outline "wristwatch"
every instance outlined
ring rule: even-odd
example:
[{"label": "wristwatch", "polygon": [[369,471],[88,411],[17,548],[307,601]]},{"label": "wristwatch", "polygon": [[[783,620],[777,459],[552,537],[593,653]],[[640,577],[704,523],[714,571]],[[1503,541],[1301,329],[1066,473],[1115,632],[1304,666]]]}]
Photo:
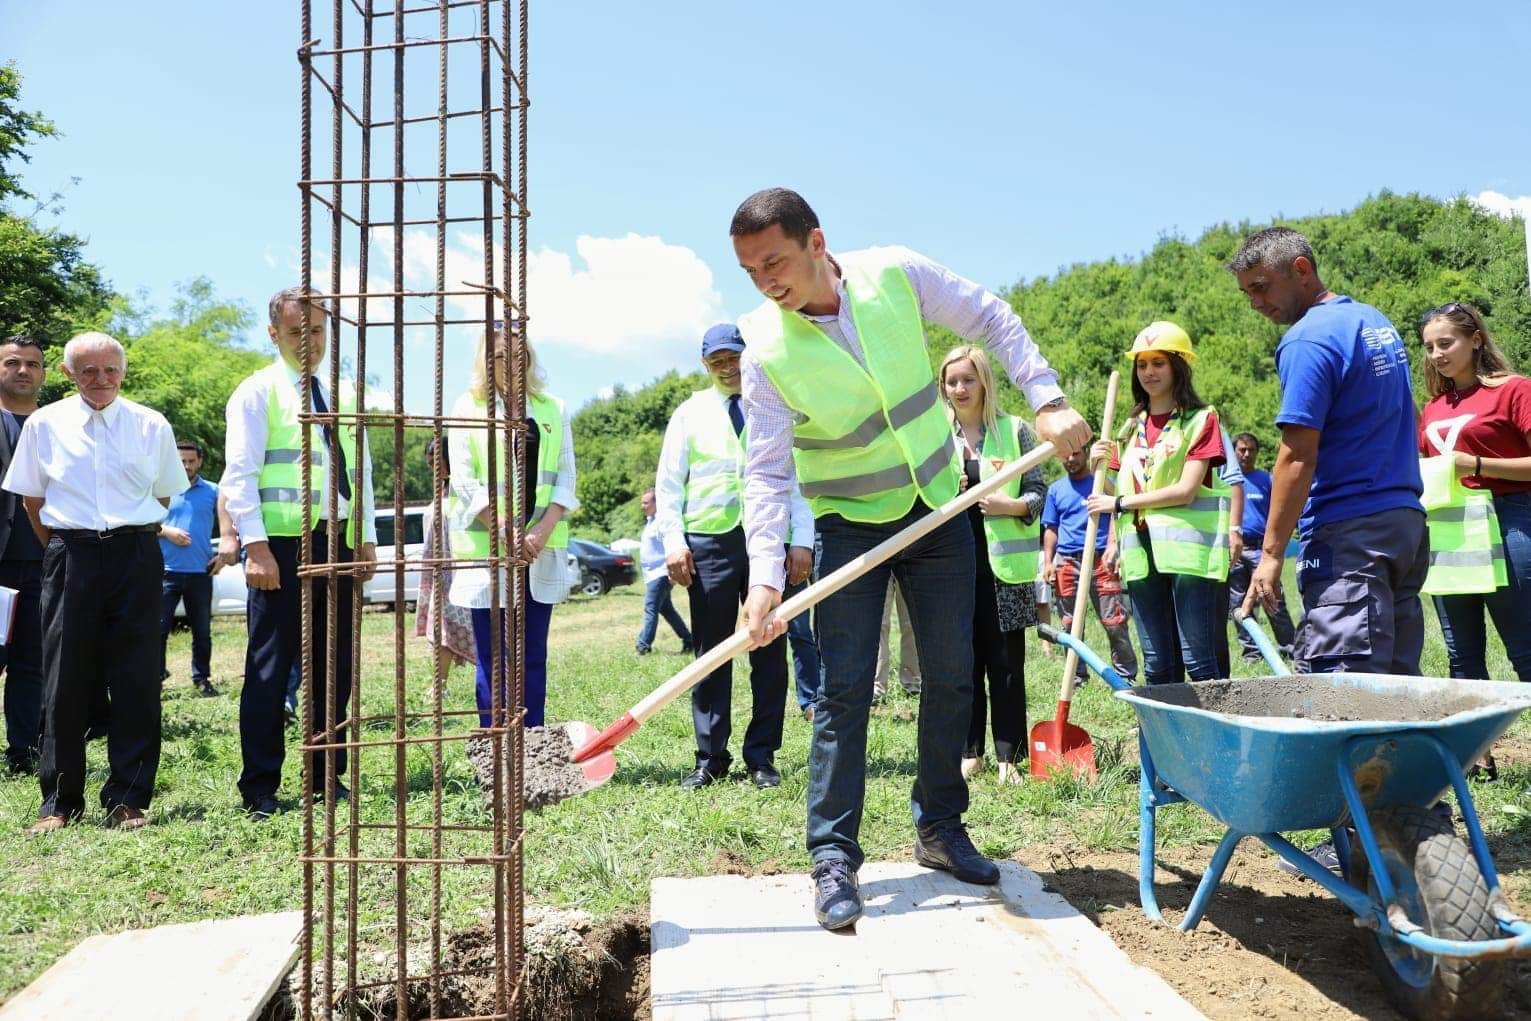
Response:
[{"label": "wristwatch", "polygon": [[1066,406],[1068,402],[1067,397],[1062,395],[1049,401],[1036,409],[1038,412],[1052,410]]}]

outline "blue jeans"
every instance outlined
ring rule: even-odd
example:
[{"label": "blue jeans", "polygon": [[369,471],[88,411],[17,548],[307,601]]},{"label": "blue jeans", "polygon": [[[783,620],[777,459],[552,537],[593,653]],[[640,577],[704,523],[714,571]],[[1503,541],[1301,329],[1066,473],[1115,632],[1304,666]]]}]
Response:
[{"label": "blue jeans", "polygon": [[1138,533],[1149,558],[1149,574],[1144,578],[1127,582],[1143,656],[1143,672],[1147,684],[1177,683],[1188,677],[1195,682],[1219,678],[1218,643],[1226,650],[1226,600],[1222,581],[1177,574],[1161,573],[1153,563],[1152,547],[1145,533]]},{"label": "blue jeans", "polygon": [[661,616],[668,623],[684,645],[692,645],[692,636],[685,621],[674,607],[672,597],[672,584],[668,577],[662,576],[647,583],[645,593],[644,618],[636,644],[639,651],[649,651],[656,637],[658,621]]},{"label": "blue jeans", "polygon": [[[540,602],[528,596],[526,604],[524,654],[524,726],[529,728],[543,726],[546,689],[547,641],[553,605]],[[494,636],[502,633],[502,626],[492,626],[492,610],[475,608],[471,612],[476,654],[476,695],[480,726],[486,728],[492,725],[493,694],[490,682]],[[502,706],[509,706],[509,698],[502,679],[500,697]],[[500,656],[503,677],[507,654],[506,645],[502,640]],[[495,625],[507,625],[505,610],[501,608]]]},{"label": "blue jeans", "polygon": [[205,572],[174,572],[166,571],[162,581],[160,624],[161,634],[161,669],[165,671],[165,647],[174,625],[174,611],[177,605],[184,602],[187,621],[192,634],[191,677],[194,682],[206,683],[210,681],[210,631],[213,576]]},{"label": "blue jeans", "polygon": [[[788,624],[787,637],[790,649],[794,673],[796,694],[800,711],[804,710],[816,701],[822,685],[822,663],[811,620],[812,610],[795,616]],[[789,585],[783,592],[783,601],[792,597],[805,588],[805,584]]]},{"label": "blue jeans", "polygon": [[1453,678],[1487,679],[1485,609],[1499,634],[1520,682],[1531,681],[1531,492],[1494,496],[1506,558],[1507,584],[1491,593],[1434,597],[1447,648],[1451,674]]},{"label": "blue jeans", "polygon": [[[973,536],[967,521],[959,518],[942,526],[820,603],[814,613],[823,664],[823,684],[813,723],[807,802],[807,847],[814,862],[840,858],[856,870],[865,859],[858,842],[865,792],[867,734],[882,613],[890,576],[895,576],[909,608],[923,680],[917,734],[916,776],[911,797],[914,822],[918,830],[961,817],[968,806],[968,790],[959,767],[971,713],[975,569]],[[832,514],[818,520],[824,548],[817,571],[825,577],[928,512],[921,504],[907,515],[886,524],[859,524]]]}]

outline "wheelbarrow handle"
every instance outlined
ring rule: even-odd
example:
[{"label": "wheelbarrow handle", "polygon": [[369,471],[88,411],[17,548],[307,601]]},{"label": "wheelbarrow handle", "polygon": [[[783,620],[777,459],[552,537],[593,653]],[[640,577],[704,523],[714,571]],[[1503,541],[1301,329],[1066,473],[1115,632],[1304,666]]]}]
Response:
[{"label": "wheelbarrow handle", "polygon": [[1052,625],[1038,623],[1038,633],[1042,638],[1057,644],[1074,653],[1080,662],[1100,677],[1116,691],[1129,690],[1134,686],[1082,641],[1073,637],[1070,633],[1056,629]]},{"label": "wheelbarrow handle", "polygon": [[1291,672],[1274,643],[1263,627],[1250,615],[1245,613],[1241,607],[1234,610],[1235,621],[1254,642],[1269,669],[1276,675],[1285,675]]}]

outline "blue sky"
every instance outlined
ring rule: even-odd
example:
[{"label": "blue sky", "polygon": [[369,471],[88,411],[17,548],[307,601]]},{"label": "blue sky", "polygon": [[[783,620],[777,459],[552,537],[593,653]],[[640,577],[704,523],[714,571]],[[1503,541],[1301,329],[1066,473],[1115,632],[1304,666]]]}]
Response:
[{"label": "blue sky", "polygon": [[[1193,235],[1212,223],[1340,210],[1379,190],[1531,196],[1531,6],[1521,0],[1438,2],[1280,3],[1259,14],[1238,3],[832,2],[533,2],[531,53],[532,330],[554,391],[576,406],[614,383],[639,384],[671,367],[692,367],[702,328],[745,311],[759,299],[735,264],[725,231],[735,204],[755,188],[782,183],[802,191],[821,214],[832,247],[903,243],[995,288],[1079,262],[1142,252],[1167,231]],[[15,60],[25,77],[23,103],[54,118],[65,137],[36,146],[24,180],[38,193],[68,186],[60,226],[89,238],[88,253],[116,287],[167,306],[176,281],[207,275],[220,293],[262,311],[269,293],[294,281],[298,259],[298,3],[0,0],[0,60]],[[411,408],[428,403],[429,355],[413,344],[405,355]],[[466,357],[453,356],[444,376],[448,402],[466,377]],[[432,141],[411,162],[433,163]]]}]

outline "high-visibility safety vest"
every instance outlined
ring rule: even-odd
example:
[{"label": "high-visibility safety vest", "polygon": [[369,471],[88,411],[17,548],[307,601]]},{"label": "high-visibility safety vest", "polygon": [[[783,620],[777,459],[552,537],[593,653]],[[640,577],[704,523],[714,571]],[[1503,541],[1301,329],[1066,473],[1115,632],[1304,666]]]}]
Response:
[{"label": "high-visibility safety vest", "polygon": [[1463,486],[1457,473],[1453,454],[1449,452],[1439,456],[1419,459],[1424,486],[1422,502],[1426,510],[1429,539],[1429,569],[1421,591],[1433,595],[1488,593],[1507,584],[1507,570],[1502,536],[1491,493],[1486,490],[1471,490]]},{"label": "high-visibility safety vest", "polygon": [[[1153,567],[1160,573],[1177,574],[1223,581],[1229,572],[1229,530],[1231,490],[1217,470],[1209,465],[1205,480],[1188,505],[1141,510],[1151,544]],[[1137,478],[1140,491],[1155,491],[1171,485],[1180,480],[1190,448],[1216,410],[1209,405],[1197,411],[1172,415],[1153,447],[1150,472],[1143,471],[1147,452],[1139,442],[1123,449],[1119,479]],[[1117,528],[1121,574],[1124,581],[1140,580],[1149,574],[1149,554],[1140,541],[1129,510],[1119,517]],[[1117,438],[1124,440],[1135,437],[1139,423],[1135,419],[1127,423]],[[1118,492],[1128,491],[1119,484]]]},{"label": "high-visibility safety vest", "polygon": [[[302,398],[286,364],[279,360],[259,372],[267,375],[267,432],[263,463],[256,479],[263,525],[269,536],[289,537],[302,535],[302,430],[298,419],[302,409]],[[321,519],[325,494],[319,487],[328,453],[322,426],[316,423],[309,425],[311,466],[310,475],[310,527],[316,527]],[[337,433],[347,472],[356,471],[356,422],[341,422]],[[342,414],[356,411],[356,393],[351,385],[342,382],[335,409]],[[351,532],[352,518],[347,514],[345,538],[348,545],[355,546]]]},{"label": "high-visibility safety vest", "polygon": [[725,534],[740,526],[742,519],[742,481],[745,444],[735,432],[726,408],[727,396],[714,388],[696,392],[677,408],[675,415],[682,416],[688,428],[686,439],[687,469],[682,520],[684,532],[711,535]]},{"label": "high-visibility safety vest", "polygon": [[[547,511],[558,476],[558,467],[565,425],[562,402],[550,395],[527,395],[527,410],[540,431],[532,515],[528,527],[536,524]],[[455,491],[449,498],[448,518],[456,524],[451,533],[454,556],[477,559],[487,557],[490,551],[490,538],[487,525],[476,516],[465,521],[466,513]],[[458,427],[468,429],[469,464],[452,469],[467,471],[472,478],[487,484],[489,462],[487,429],[477,427]],[[500,523],[507,523],[503,486],[507,476],[506,443],[498,437],[497,448],[497,491],[494,495]],[[560,520],[550,536],[545,549],[559,549],[568,547],[569,531],[567,520]],[[474,401],[473,406],[478,414],[487,417],[486,401]],[[501,543],[502,555],[507,548]]]},{"label": "high-visibility safety vest", "polygon": [[769,301],[742,317],[738,324],[743,337],[787,405],[798,414],[793,429],[793,454],[798,480],[815,516],[838,514],[854,522],[885,523],[905,515],[919,498],[933,509],[955,497],[961,462],[930,364],[917,299],[894,250],[870,249],[839,257],[847,297],[866,364],[862,364],[812,322]]},{"label": "high-visibility safety vest", "polygon": [[[1028,523],[1013,515],[985,515],[983,519],[988,556],[992,570],[999,581],[1011,584],[1036,581],[1040,556],[1040,515],[1034,515]],[[980,479],[987,479],[1009,462],[1018,460],[1021,455],[1016,419],[1000,413],[997,417],[996,428],[985,433],[980,454]],[[1023,479],[1018,475],[1001,492],[1012,498],[1019,498]]]}]

